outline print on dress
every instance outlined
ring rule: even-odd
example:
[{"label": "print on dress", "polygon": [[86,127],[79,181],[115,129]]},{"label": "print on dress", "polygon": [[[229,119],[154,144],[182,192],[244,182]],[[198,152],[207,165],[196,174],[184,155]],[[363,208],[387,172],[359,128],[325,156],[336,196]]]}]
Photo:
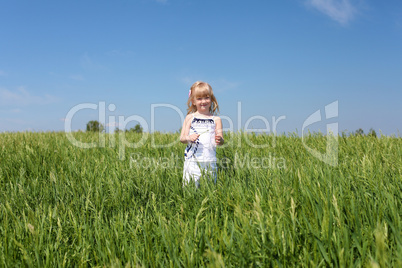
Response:
[{"label": "print on dress", "polygon": [[200,135],[195,142],[188,144],[186,148],[184,153],[185,159],[193,159],[199,161],[210,161],[215,158],[215,152],[216,148],[215,143],[215,122],[212,117],[212,119],[202,119],[194,117],[191,122],[190,131],[189,135],[194,134],[198,134]]},{"label": "print on dress", "polygon": [[[188,159],[192,157],[196,152],[198,148],[199,144],[199,138],[193,143],[189,143],[186,148],[185,151],[184,155],[186,159]],[[193,133],[199,134],[198,133],[195,128],[191,126],[190,128],[190,132],[193,131]],[[194,122],[194,119],[193,120]]]}]

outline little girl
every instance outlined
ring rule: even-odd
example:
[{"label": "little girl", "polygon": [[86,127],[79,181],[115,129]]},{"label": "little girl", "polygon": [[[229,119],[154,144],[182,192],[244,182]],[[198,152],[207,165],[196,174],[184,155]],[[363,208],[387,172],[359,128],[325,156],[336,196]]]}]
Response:
[{"label": "little girl", "polygon": [[199,81],[193,84],[190,90],[187,103],[188,107],[188,112],[183,124],[180,139],[181,142],[187,144],[184,154],[185,158],[183,174],[183,180],[187,183],[193,180],[198,188],[200,178],[203,173],[214,178],[216,183],[216,172],[217,168],[216,161],[216,145],[224,145],[224,140],[222,134],[222,123],[220,118],[213,115],[218,111],[219,113],[219,107],[211,86],[207,83]]}]

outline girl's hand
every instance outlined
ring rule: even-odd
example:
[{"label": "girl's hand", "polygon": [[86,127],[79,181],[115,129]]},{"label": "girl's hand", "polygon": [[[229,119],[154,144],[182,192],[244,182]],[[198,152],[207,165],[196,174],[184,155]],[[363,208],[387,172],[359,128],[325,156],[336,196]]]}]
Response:
[{"label": "girl's hand", "polygon": [[224,140],[222,136],[215,135],[215,141],[218,146],[219,144],[219,146],[224,144]]},{"label": "girl's hand", "polygon": [[188,142],[195,142],[198,138],[200,135],[195,133],[193,134],[192,134],[188,136],[187,137]]}]

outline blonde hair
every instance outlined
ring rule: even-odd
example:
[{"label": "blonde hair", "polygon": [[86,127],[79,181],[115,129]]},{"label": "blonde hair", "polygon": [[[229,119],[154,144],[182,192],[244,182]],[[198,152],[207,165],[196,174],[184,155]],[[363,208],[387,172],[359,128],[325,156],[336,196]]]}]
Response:
[{"label": "blonde hair", "polygon": [[208,83],[200,81],[196,81],[191,87],[189,97],[187,103],[188,108],[187,109],[187,114],[193,113],[197,111],[197,109],[193,102],[193,99],[199,97],[203,97],[207,96],[210,97],[211,101],[211,105],[209,111],[212,114],[219,113],[219,106],[217,101],[213,93],[212,87],[208,84]]}]

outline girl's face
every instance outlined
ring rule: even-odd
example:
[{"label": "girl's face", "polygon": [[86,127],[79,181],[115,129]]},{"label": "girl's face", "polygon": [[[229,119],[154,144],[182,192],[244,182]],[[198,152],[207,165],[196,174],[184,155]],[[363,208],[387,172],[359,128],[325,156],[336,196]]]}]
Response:
[{"label": "girl's face", "polygon": [[205,96],[201,97],[194,97],[194,104],[196,107],[198,112],[201,113],[209,113],[211,105],[211,100],[209,96]]}]

